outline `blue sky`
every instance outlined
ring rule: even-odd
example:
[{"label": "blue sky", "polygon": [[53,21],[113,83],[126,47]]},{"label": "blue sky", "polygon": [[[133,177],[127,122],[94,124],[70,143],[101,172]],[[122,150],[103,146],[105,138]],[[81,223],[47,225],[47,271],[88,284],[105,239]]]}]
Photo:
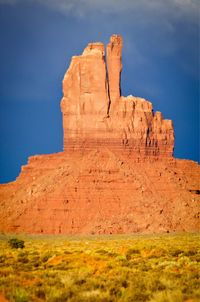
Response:
[{"label": "blue sky", "polygon": [[67,0],[0,0],[0,145],[0,183],[7,182],[15,179],[19,173],[21,165],[26,164],[28,156],[35,154],[51,153],[62,151],[62,119],[60,111],[60,100],[62,96],[61,82],[70,61],[71,56],[81,54],[88,42],[97,41],[108,43],[110,35],[114,33],[121,34],[124,40],[123,57],[122,88],[122,94],[126,96],[130,94],[143,97],[151,101],[155,110],[161,111],[166,119],[173,119],[175,130],[175,157],[198,160],[199,146],[199,47],[198,33],[199,23],[198,14],[200,5],[198,0]]}]

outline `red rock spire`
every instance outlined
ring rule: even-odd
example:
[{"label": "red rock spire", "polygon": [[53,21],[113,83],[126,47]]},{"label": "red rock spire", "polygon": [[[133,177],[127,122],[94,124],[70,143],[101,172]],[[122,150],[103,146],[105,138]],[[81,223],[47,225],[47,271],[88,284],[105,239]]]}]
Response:
[{"label": "red rock spire", "polygon": [[89,43],[81,55],[72,57],[71,63],[64,77],[63,84],[63,98],[61,102],[61,107],[63,115],[64,143],[64,151],[81,149],[83,153],[96,148],[102,148],[106,147],[113,151],[123,153],[127,153],[135,157],[155,156],[158,157],[169,157],[173,156],[174,138],[173,122],[164,120],[158,113],[154,114],[152,108],[152,104],[144,99],[132,96],[122,97],[120,93],[120,78],[122,67],[122,37],[118,35],[112,35],[107,46],[107,54],[105,60],[104,46],[101,42],[93,43]]},{"label": "red rock spire", "polygon": [[107,46],[106,53],[106,57],[108,74],[109,88],[109,92],[111,103],[111,107],[113,107],[115,103],[115,102],[119,101],[119,99],[121,95],[121,91],[120,82],[122,66],[122,51],[123,41],[121,36],[119,35],[112,35],[109,43]]}]

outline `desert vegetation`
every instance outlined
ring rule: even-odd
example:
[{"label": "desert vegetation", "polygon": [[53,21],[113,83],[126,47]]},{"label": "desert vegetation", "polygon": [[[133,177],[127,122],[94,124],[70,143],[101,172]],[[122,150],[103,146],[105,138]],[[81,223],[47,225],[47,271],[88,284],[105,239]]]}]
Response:
[{"label": "desert vegetation", "polygon": [[5,235],[0,235],[0,294],[12,302],[26,302],[35,301],[62,302],[66,301],[73,302],[113,302],[117,301],[124,302],[138,301],[165,302],[193,302],[200,301],[199,281],[200,243],[198,234],[167,234],[165,235],[127,235],[75,237],[57,235],[17,236],[16,239],[24,241],[24,248],[13,248],[10,244],[10,240],[16,237]]}]

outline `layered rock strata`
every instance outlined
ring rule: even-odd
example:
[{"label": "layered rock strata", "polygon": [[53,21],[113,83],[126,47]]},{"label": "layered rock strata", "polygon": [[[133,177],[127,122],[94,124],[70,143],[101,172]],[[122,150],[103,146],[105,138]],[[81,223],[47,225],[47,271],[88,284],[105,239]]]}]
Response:
[{"label": "layered rock strata", "polygon": [[172,120],[165,120],[160,112],[154,113],[150,102],[144,99],[132,96],[125,97],[121,96],[120,77],[121,72],[122,40],[121,36],[113,35],[107,47],[106,56],[103,43],[89,43],[81,56],[74,56],[63,80],[63,97],[61,103],[63,118],[64,142],[64,151],[56,154],[42,155],[30,157],[27,165],[23,166],[20,174],[16,181],[0,186],[0,232],[8,232],[84,234],[103,234],[145,232],[199,231],[199,218],[200,214],[199,203],[200,186],[199,181],[200,171],[198,163],[186,160],[173,159],[174,135]]},{"label": "layered rock strata", "polygon": [[22,168],[22,172],[15,182],[0,186],[0,231],[16,233],[25,232],[29,233],[68,234],[109,234],[142,232],[147,233],[151,232],[198,231],[200,211],[199,206],[199,194],[200,190],[199,183],[199,166],[192,161],[169,159],[165,160],[133,159],[123,155],[119,156],[107,149],[101,149],[88,152],[85,156],[76,151],[74,156],[62,152],[57,154],[36,156],[30,158],[28,164]]}]

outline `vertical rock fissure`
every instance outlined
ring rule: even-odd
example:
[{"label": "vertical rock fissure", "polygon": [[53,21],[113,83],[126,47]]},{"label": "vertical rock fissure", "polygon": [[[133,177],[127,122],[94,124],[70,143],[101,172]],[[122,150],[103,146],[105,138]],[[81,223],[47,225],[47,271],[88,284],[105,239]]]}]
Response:
[{"label": "vertical rock fissure", "polygon": [[108,96],[108,105],[106,115],[107,113],[107,118],[111,117],[110,116],[110,112],[111,100],[110,93],[109,78],[108,74],[107,59],[107,55],[106,52],[104,58],[105,62],[106,76],[106,88]]}]

